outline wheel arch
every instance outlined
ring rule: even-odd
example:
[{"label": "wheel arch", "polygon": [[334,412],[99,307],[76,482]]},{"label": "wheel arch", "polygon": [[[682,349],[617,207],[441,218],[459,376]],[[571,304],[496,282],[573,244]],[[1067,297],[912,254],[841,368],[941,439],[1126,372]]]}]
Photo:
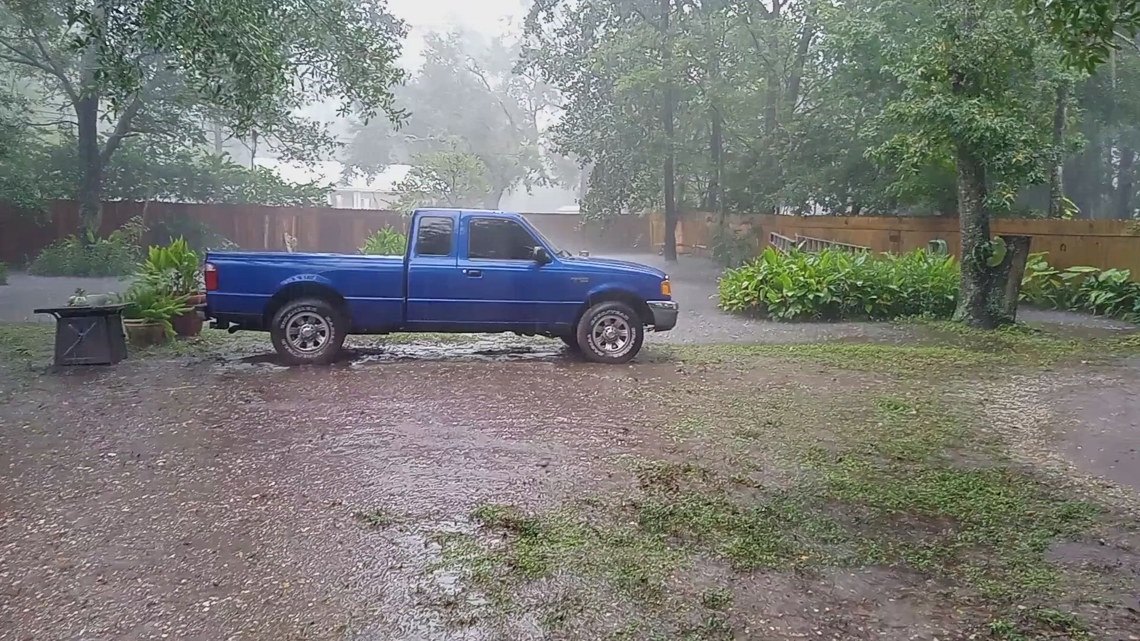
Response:
[{"label": "wheel arch", "polygon": [[573,326],[576,327],[587,310],[596,305],[603,302],[620,302],[629,305],[637,314],[644,326],[653,325],[653,314],[646,301],[636,294],[628,290],[619,288],[607,288],[590,293],[587,299],[580,307],[576,315]]},{"label": "wheel arch", "polygon": [[351,326],[351,320],[347,302],[343,296],[328,284],[316,281],[295,281],[285,285],[272,296],[266,305],[263,317],[264,326],[268,328],[272,325],[273,318],[283,306],[292,301],[300,299],[318,299],[330,304],[341,314],[347,323]]}]

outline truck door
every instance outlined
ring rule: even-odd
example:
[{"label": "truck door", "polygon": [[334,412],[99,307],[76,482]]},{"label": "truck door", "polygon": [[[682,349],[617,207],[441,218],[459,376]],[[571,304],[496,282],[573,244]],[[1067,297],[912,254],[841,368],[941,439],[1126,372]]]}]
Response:
[{"label": "truck door", "polygon": [[434,212],[416,216],[407,263],[407,296],[406,323],[412,328],[426,330],[434,326],[444,327],[455,320],[455,299],[462,284],[456,277],[456,238],[458,215],[451,213]]},{"label": "truck door", "polygon": [[538,293],[543,285],[543,267],[534,260],[534,248],[540,244],[530,231],[513,219],[502,217],[485,217],[471,214],[460,221],[464,228],[457,265],[466,285],[462,294],[465,302],[463,313],[475,323],[493,328],[524,331],[536,329],[539,322]]}]

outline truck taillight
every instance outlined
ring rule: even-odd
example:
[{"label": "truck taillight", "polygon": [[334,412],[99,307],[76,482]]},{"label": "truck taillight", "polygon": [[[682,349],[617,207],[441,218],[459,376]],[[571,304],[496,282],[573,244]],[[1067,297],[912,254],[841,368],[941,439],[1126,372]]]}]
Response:
[{"label": "truck taillight", "polygon": [[214,291],[218,289],[218,273],[216,267],[211,263],[206,263],[204,269],[204,278],[206,291]]}]

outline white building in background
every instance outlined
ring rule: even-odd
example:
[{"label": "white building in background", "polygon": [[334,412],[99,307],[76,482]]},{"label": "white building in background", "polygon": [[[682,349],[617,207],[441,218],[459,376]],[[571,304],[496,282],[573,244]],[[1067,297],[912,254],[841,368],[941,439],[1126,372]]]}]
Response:
[{"label": "white building in background", "polygon": [[329,197],[329,206],[334,208],[353,209],[392,210],[399,199],[395,187],[405,178],[411,167],[407,165],[391,165],[372,179],[356,175],[346,181],[343,176],[344,165],[337,161],[323,161],[310,165],[286,163],[270,158],[259,158],[254,161],[257,166],[271,170],[284,180],[300,184],[312,183],[333,185]]}]

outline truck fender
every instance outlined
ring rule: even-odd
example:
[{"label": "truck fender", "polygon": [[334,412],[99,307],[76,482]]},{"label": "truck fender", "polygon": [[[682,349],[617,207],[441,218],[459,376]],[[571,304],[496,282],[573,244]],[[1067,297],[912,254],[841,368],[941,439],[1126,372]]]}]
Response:
[{"label": "truck fender", "polygon": [[630,305],[647,324],[652,323],[653,315],[644,299],[627,289],[612,285],[601,284],[588,291],[587,299],[581,306],[575,319],[575,326],[581,317],[591,306],[603,301],[619,301]]}]

